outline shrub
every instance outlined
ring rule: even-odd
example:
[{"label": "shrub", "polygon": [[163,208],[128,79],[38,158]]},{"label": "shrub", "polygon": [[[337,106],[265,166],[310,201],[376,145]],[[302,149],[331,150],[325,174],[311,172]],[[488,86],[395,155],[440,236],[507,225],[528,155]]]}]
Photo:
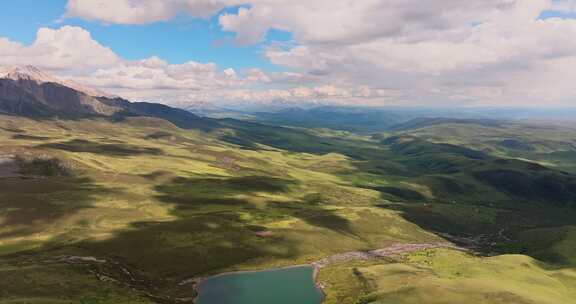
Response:
[{"label": "shrub", "polygon": [[68,168],[58,159],[54,158],[45,158],[23,159],[25,158],[17,158],[17,162],[20,168],[20,173],[26,175],[44,176],[48,177],[61,176],[69,176],[70,172]]}]

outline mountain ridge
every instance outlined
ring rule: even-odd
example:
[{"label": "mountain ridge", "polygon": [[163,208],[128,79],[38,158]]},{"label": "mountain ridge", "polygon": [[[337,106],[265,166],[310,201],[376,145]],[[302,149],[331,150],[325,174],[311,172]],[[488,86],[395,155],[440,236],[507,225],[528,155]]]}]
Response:
[{"label": "mountain ridge", "polygon": [[175,108],[162,104],[142,102],[132,102],[71,81],[64,81],[43,71],[36,67],[30,65],[26,66],[6,67],[0,70],[0,114],[39,118],[62,117],[66,118],[107,117],[117,120],[127,117],[140,116],[153,117],[167,120],[182,128],[197,128],[206,130],[214,128],[218,125],[216,121],[206,118],[201,118],[185,110]]}]

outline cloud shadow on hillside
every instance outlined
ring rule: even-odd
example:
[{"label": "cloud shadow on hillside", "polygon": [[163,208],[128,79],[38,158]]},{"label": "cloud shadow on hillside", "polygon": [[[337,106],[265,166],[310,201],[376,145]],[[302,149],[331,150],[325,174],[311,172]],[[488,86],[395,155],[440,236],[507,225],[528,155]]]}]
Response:
[{"label": "cloud shadow on hillside", "polygon": [[[293,240],[289,240],[280,236],[262,237],[257,235],[254,224],[241,217],[238,212],[258,212],[251,202],[240,197],[258,192],[277,193],[286,192],[294,182],[287,180],[263,176],[249,176],[245,177],[223,177],[175,178],[156,186],[158,201],[174,206],[171,212],[175,219],[159,222],[152,221],[132,223],[129,229],[119,231],[110,239],[98,241],[84,241],[75,248],[71,247],[65,250],[78,250],[94,256],[106,257],[127,263],[131,267],[147,275],[149,279],[162,289],[174,288],[178,281],[194,276],[210,274],[226,269],[230,269],[254,259],[290,259],[298,254],[297,247]],[[191,290],[188,285],[187,296],[191,296]]]},{"label": "cloud shadow on hillside", "polygon": [[0,192],[2,196],[0,207],[2,211],[2,227],[15,227],[4,232],[0,232],[0,238],[26,236],[43,231],[48,225],[73,214],[83,209],[91,208],[95,196],[114,192],[114,190],[106,189],[96,185],[89,178],[67,177],[32,179],[14,178],[0,179]]},{"label": "cloud shadow on hillside", "polygon": [[111,156],[124,156],[151,155],[162,155],[163,153],[162,149],[147,147],[141,147],[123,144],[105,144],[79,139],[76,139],[65,142],[44,144],[38,147],[57,149],[72,152],[83,152],[99,154]]}]

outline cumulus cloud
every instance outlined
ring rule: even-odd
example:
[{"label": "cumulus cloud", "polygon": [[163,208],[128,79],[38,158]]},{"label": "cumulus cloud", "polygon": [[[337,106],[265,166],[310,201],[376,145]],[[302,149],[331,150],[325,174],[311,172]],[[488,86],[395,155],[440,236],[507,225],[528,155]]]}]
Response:
[{"label": "cumulus cloud", "polygon": [[[231,68],[220,68],[214,63],[203,63],[191,61],[180,64],[170,64],[158,57],[151,57],[137,61],[129,61],[125,60],[112,67],[99,68],[88,73],[71,77],[73,81],[89,85],[107,92],[133,100],[160,102],[173,105],[184,106],[200,101],[215,103],[235,102],[243,100],[247,101],[246,97],[253,87],[268,84],[282,82],[291,77],[298,77],[297,74],[283,73],[266,73],[259,69],[252,69],[237,71]],[[260,101],[263,95],[254,92],[255,101]],[[273,95],[267,94],[272,99]]]},{"label": "cumulus cloud", "polygon": [[214,63],[205,63],[190,61],[180,64],[171,64],[156,56],[136,61],[126,60],[117,55],[109,48],[102,45],[93,39],[89,32],[79,27],[65,26],[58,29],[40,28],[33,43],[28,46],[0,37],[0,66],[33,65],[53,73],[62,78],[103,90],[107,92],[129,98],[170,103],[194,92],[205,92],[206,96],[213,92],[221,92],[245,88],[260,83],[269,83],[279,80],[297,77],[297,73],[274,73],[268,74],[259,69],[249,69],[245,71],[236,71],[231,68],[223,68]]},{"label": "cumulus cloud", "polygon": [[467,1],[440,0],[428,5],[418,1],[385,2],[381,1],[340,1],[332,5],[324,1],[299,1],[275,2],[263,1],[235,14],[224,15],[219,19],[224,29],[236,32],[241,42],[252,43],[262,38],[267,29],[276,28],[292,31],[296,41],[286,46],[275,44],[269,46],[265,53],[271,62],[297,70],[323,84],[337,84],[342,87],[362,86],[403,91],[406,98],[413,102],[451,103],[457,100],[468,103],[545,104],[564,103],[576,97],[569,80],[575,76],[576,40],[566,37],[576,37],[576,20],[559,18],[539,19],[541,13],[548,10],[567,11],[571,9],[571,1],[555,0],[501,0]]},{"label": "cumulus cloud", "polygon": [[[573,0],[436,0],[432,2],[417,0],[390,1],[368,0],[147,0],[136,1],[68,0],[67,15],[108,23],[141,24],[168,20],[180,14],[202,17],[213,16],[226,7],[242,5],[237,11],[220,14],[218,21],[222,29],[234,33],[239,44],[265,43],[264,54],[272,63],[286,68],[288,72],[269,73],[258,70],[237,71],[219,68],[216,64],[191,62],[174,66],[156,57],[136,62],[121,61],[116,67],[102,67],[85,79],[103,87],[119,87],[127,93],[175,99],[258,101],[270,100],[323,101],[380,104],[395,103],[494,104],[571,105],[576,97],[576,86],[571,82],[576,76],[576,19],[562,18],[576,8]],[[5,56],[40,58],[47,55],[46,47],[26,47],[8,40],[0,40],[0,53],[5,54],[0,60],[13,60]],[[271,28],[291,32],[294,40],[289,42],[264,42]],[[48,39],[48,44],[63,45],[71,42],[61,39]],[[558,12],[559,17],[541,18],[543,12]],[[56,65],[64,65],[61,51],[59,55]],[[102,64],[114,61],[105,56]]]},{"label": "cumulus cloud", "polygon": [[29,47],[5,38],[0,38],[0,65],[21,65],[30,64],[51,70],[72,70],[114,65],[119,61],[119,57],[110,49],[93,40],[90,33],[82,28],[69,26],[65,26],[58,29],[44,28],[40,28],[37,32],[36,39]]},{"label": "cumulus cloud", "polygon": [[124,61],[113,67],[98,69],[91,73],[81,76],[76,77],[76,80],[94,85],[102,88],[117,89],[140,90],[168,90],[172,91],[217,90],[242,86],[250,82],[249,76],[247,79],[239,78],[233,69],[225,69],[221,71],[215,63],[202,63],[191,61],[181,64],[169,64],[156,56],[138,61]]},{"label": "cumulus cloud", "polygon": [[251,8],[242,8],[235,14],[225,14],[220,17],[220,23],[225,30],[236,32],[240,41],[246,43],[254,43],[263,38],[268,29],[273,28],[292,31],[298,41],[308,43],[342,44],[357,43],[387,36],[421,36],[431,32],[448,30],[459,24],[486,21],[492,15],[513,5],[510,0],[485,0],[479,1],[437,0],[432,3],[423,3],[419,0],[390,1],[372,0],[355,1],[311,0],[253,0]]},{"label": "cumulus cloud", "polygon": [[194,17],[209,17],[227,6],[238,4],[242,1],[234,0],[132,0],[69,0],[67,4],[66,17],[75,17],[108,23],[127,24],[144,24],[168,20],[179,14],[188,14]]}]

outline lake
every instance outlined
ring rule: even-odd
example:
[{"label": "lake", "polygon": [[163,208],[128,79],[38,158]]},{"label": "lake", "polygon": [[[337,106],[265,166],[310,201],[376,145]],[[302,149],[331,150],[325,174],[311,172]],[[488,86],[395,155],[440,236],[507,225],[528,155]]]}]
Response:
[{"label": "lake", "polygon": [[196,302],[198,304],[317,304],[321,303],[323,296],[320,290],[316,287],[313,276],[314,270],[312,266],[301,266],[296,267],[253,272],[247,272],[226,274],[212,277],[200,283],[198,287],[200,294]]}]

